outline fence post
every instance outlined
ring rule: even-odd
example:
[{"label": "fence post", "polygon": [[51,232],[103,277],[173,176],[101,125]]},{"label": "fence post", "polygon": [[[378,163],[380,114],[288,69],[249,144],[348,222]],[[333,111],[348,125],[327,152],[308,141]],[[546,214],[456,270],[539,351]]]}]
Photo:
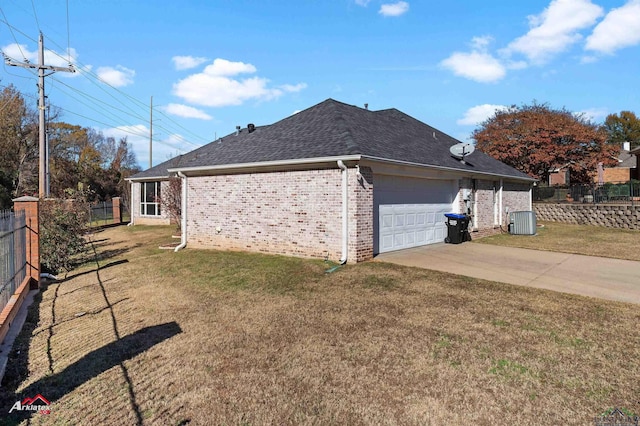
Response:
[{"label": "fence post", "polygon": [[121,198],[119,197],[115,197],[113,199],[112,197],[113,223],[118,224],[122,223],[121,206]]},{"label": "fence post", "polygon": [[30,289],[39,289],[40,277],[40,259],[39,224],[39,199],[35,197],[23,196],[13,200],[14,204],[14,211],[25,211],[25,222],[27,227],[26,238],[27,274],[30,278]]}]

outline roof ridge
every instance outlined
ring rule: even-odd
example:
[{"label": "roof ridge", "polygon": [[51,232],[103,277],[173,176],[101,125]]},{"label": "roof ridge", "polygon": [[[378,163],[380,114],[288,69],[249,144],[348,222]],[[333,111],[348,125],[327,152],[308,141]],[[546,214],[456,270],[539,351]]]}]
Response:
[{"label": "roof ridge", "polygon": [[330,104],[334,114],[336,124],[339,128],[340,134],[344,139],[345,145],[347,149],[347,154],[357,154],[361,153],[360,147],[359,147],[354,138],[351,130],[347,123],[343,113],[338,109],[345,107],[358,108],[356,107],[339,102],[329,98],[329,106]]}]

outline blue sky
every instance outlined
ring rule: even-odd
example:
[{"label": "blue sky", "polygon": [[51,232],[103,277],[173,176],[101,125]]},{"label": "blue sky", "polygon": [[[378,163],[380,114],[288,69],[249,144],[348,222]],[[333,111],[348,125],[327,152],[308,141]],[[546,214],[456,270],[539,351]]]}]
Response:
[{"label": "blue sky", "polygon": [[[177,2],[137,0],[3,0],[0,6],[0,46],[5,54],[19,62],[25,58],[35,63],[39,29],[44,33],[47,63],[65,67],[71,59],[79,73],[56,73],[46,79],[49,102],[61,109],[63,121],[95,128],[108,135],[129,137],[142,167],[148,167],[149,102],[153,95],[154,113],[153,165],[234,131],[236,125],[267,125],[329,98],[373,109],[397,108],[459,139],[466,140],[477,125],[499,107],[529,103],[535,100],[589,115],[595,122],[602,122],[607,114],[630,110],[640,113],[640,0],[564,0],[519,2],[456,0],[446,2],[378,0],[274,1],[230,1],[184,0]],[[0,85],[15,84],[35,107],[36,77],[32,70],[6,66],[0,67]]]}]

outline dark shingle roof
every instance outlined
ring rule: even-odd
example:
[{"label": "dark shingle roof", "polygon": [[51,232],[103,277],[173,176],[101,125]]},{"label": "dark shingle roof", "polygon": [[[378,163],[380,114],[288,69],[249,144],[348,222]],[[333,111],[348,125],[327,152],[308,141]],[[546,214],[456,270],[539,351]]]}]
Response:
[{"label": "dark shingle roof", "polygon": [[631,151],[622,150],[618,156],[618,159],[623,161],[618,163],[616,167],[627,168],[636,168],[637,166],[637,157],[634,155],[629,152]]},{"label": "dark shingle roof", "polygon": [[[216,166],[235,164],[340,156],[360,154],[364,156],[461,170],[519,178],[532,179],[526,175],[502,163],[483,153],[477,151],[465,158],[465,164],[450,156],[449,147],[460,142],[446,134],[396,109],[371,111],[329,99],[270,125],[257,127],[251,134],[245,128],[237,135],[233,133],[190,152],[132,177],[136,179],[154,176],[162,172],[166,174],[167,169]],[[170,162],[176,160],[178,164]]]}]

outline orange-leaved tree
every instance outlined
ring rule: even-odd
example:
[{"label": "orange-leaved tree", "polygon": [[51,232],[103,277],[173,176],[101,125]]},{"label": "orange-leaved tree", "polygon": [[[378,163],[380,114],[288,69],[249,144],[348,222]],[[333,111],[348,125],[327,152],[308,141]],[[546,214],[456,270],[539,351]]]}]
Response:
[{"label": "orange-leaved tree", "polygon": [[497,110],[494,115],[481,124],[473,133],[472,137],[476,142],[477,149],[543,182],[548,181],[549,172],[558,167],[569,168],[572,182],[592,182],[597,169],[598,161],[607,166],[615,165],[617,161],[615,157],[621,148],[607,143],[607,131],[600,125],[594,124],[582,114],[573,113],[565,109],[553,109],[547,104],[538,104],[534,102],[532,105],[513,106],[503,110]]}]

